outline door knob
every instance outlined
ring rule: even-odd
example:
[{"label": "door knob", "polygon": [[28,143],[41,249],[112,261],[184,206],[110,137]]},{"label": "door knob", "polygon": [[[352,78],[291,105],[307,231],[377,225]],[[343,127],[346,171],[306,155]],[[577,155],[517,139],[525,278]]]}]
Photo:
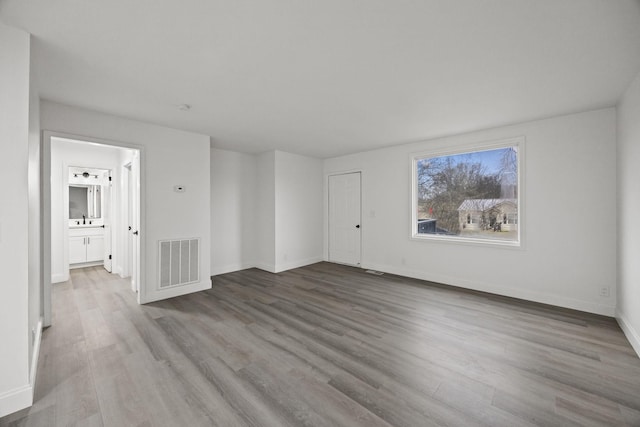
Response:
[{"label": "door knob", "polygon": [[137,231],[133,232],[133,235],[137,235],[140,233],[136,230]]},{"label": "door knob", "polygon": [[360,228],[360,225],[356,225],[356,228]]}]

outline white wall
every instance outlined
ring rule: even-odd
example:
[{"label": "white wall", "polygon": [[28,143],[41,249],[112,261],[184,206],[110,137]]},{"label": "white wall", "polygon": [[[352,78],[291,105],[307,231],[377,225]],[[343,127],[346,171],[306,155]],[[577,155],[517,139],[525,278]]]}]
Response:
[{"label": "white wall", "polygon": [[275,259],[275,247],[276,235],[275,226],[276,222],[275,215],[275,152],[271,151],[258,155],[257,181],[258,201],[255,218],[257,227],[256,235],[257,239],[256,266],[261,269],[272,272],[276,272]]},{"label": "white wall", "polygon": [[[52,283],[62,282],[69,279],[68,244],[68,226],[67,215],[68,195],[67,191],[68,183],[68,167],[72,166],[102,169],[112,169],[115,182],[120,182],[120,173],[119,160],[121,155],[120,151],[125,149],[114,147],[80,143],[60,138],[52,138],[51,147],[51,265]],[[117,191],[117,187],[113,187],[114,191]]]},{"label": "white wall", "polygon": [[211,274],[215,275],[248,268],[255,266],[256,260],[258,209],[257,173],[258,159],[256,155],[235,152],[226,150],[211,149],[211,158]]},{"label": "white wall", "polygon": [[638,217],[640,210],[640,75],[638,75],[623,96],[618,106],[618,249],[618,293],[617,318],[626,335],[636,351],[640,356],[640,239],[640,224]]},{"label": "white wall", "polygon": [[275,249],[275,271],[282,271],[322,261],[323,239],[323,201],[322,197],[323,189],[323,160],[283,152],[275,151],[275,230],[276,234]]},{"label": "white wall", "polygon": [[0,349],[0,417],[30,405],[32,400],[32,389],[29,382],[29,292],[29,223],[31,218],[29,208],[29,162],[30,36],[23,31],[11,28],[0,23],[0,117],[0,180],[3,184],[0,191],[0,269],[2,276],[0,287],[0,335],[2,342]]},{"label": "white wall", "polygon": [[278,151],[272,151],[257,155],[246,154],[212,148],[211,157],[212,267],[212,274],[220,274],[252,267],[257,267],[270,272],[278,272],[322,261],[322,160]]},{"label": "white wall", "polygon": [[[616,204],[615,109],[597,111],[571,115],[372,151],[325,160],[325,174],[362,169],[362,227],[363,267],[474,289],[612,316],[615,310],[616,256]],[[519,136],[526,137],[523,218],[524,246],[521,250],[430,241],[414,241],[409,238],[410,222],[410,154],[433,148],[449,147]],[[610,297],[599,297],[602,286],[610,287]]]},{"label": "white wall", "polygon": [[41,167],[40,163],[41,153],[39,105],[40,101],[36,83],[34,67],[31,63],[30,76],[29,119],[29,165],[28,176],[29,198],[29,219],[28,223],[29,231],[28,241],[29,261],[29,293],[28,297],[29,303],[29,331],[34,331],[30,336],[29,342],[30,378],[32,382],[35,378],[35,371],[37,367],[37,354],[38,348],[42,325],[41,320],[43,312],[43,281],[41,227],[42,216],[41,203]]},{"label": "white wall", "polygon": [[[145,195],[141,203],[144,210],[144,223],[140,232],[141,250],[145,265],[144,273],[146,284],[145,291],[141,296],[141,301],[145,302],[209,288],[211,284],[210,279],[210,137],[126,119],[55,103],[43,101],[41,105],[41,126],[43,130],[75,135],[89,140],[96,139],[118,143],[133,144],[141,149]],[[200,237],[201,241],[200,259],[201,265],[201,279],[199,283],[158,291],[158,240]],[[174,185],[183,185],[187,190],[182,193],[174,192]]]}]

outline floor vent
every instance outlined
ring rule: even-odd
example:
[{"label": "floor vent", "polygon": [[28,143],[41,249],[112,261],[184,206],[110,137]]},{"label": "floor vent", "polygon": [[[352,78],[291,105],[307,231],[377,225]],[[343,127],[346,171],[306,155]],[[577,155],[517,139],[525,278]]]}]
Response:
[{"label": "floor vent", "polygon": [[193,239],[165,240],[159,242],[159,287],[162,289],[170,287],[183,285],[199,281],[199,254],[200,238],[191,238]]},{"label": "floor vent", "polygon": [[371,274],[380,276],[384,274],[384,273],[379,271],[373,270],[367,270],[364,272]]}]

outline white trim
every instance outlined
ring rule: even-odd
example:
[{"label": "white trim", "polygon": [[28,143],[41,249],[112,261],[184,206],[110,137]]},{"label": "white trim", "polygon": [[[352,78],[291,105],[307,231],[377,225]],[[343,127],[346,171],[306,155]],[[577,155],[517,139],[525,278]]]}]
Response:
[{"label": "white trim", "polygon": [[33,402],[39,355],[41,346],[43,325],[44,320],[41,316],[35,329],[37,330],[34,339],[29,378],[29,383],[25,385],[6,392],[0,395],[0,418],[31,406]]},{"label": "white trim", "polygon": [[124,278],[126,276],[123,276],[122,267],[120,266],[114,266],[112,272],[112,274],[117,274],[120,278]]},{"label": "white trim", "polygon": [[69,275],[67,271],[67,274],[55,274],[51,275],[51,283],[60,283],[65,282],[69,280]]},{"label": "white trim", "polygon": [[639,357],[640,355],[640,334],[631,324],[626,317],[620,310],[616,310],[616,319],[620,327],[624,333],[629,342]]},{"label": "white trim", "polygon": [[256,267],[255,263],[249,263],[238,263],[228,264],[223,266],[217,267],[211,271],[211,276],[221,275],[229,273],[248,269]]},{"label": "white trim", "polygon": [[[44,224],[43,234],[45,238],[43,244],[43,262],[45,270],[45,275],[51,276],[51,188],[51,138],[57,138],[71,140],[90,144],[105,145],[124,149],[137,150],[139,165],[139,191],[138,195],[139,211],[139,220],[138,229],[140,234],[138,247],[139,255],[138,275],[139,281],[138,303],[142,304],[145,299],[146,281],[146,196],[146,161],[147,155],[145,146],[139,144],[80,135],[52,130],[41,130],[42,138],[42,154],[41,159],[43,183],[42,187]],[[44,290],[44,326],[51,326],[51,282],[55,284],[54,277],[45,277]],[[64,281],[69,279],[67,270],[67,276]],[[67,244],[66,238],[64,244]]]},{"label": "white trim", "polygon": [[315,256],[317,257],[312,257],[301,260],[275,264],[260,262],[253,264],[240,264],[242,267],[227,271],[223,273],[219,272],[215,274],[224,274],[227,272],[237,271],[249,268],[255,268],[275,274],[293,269],[302,267],[324,261],[324,256]]},{"label": "white trim", "polygon": [[262,262],[258,262],[255,266],[256,268],[272,273],[277,273],[276,268],[274,264]]},{"label": "white trim", "polygon": [[[415,241],[449,242],[447,243],[478,245],[488,247],[519,249],[525,249],[524,225],[525,221],[525,184],[524,180],[525,174],[525,150],[526,140],[524,136],[518,136],[509,138],[460,145],[453,147],[442,147],[410,153],[409,157],[411,166],[410,171],[410,230],[409,239]],[[424,158],[469,153],[517,146],[518,154],[517,153],[518,174],[517,180],[518,186],[518,193],[517,197],[518,203],[518,241],[511,241],[492,239],[487,239],[453,236],[418,234],[417,225],[417,161]]]},{"label": "white trim", "polygon": [[26,408],[32,405],[33,401],[33,388],[30,384],[26,384],[13,390],[10,390],[0,395],[0,418],[5,416]]},{"label": "white trim", "polygon": [[276,267],[277,267],[275,272],[277,273],[293,269],[298,268],[317,263],[322,261],[321,255],[316,257],[311,257],[303,260],[293,261],[281,264],[277,264]]},{"label": "white trim", "polygon": [[367,263],[361,267],[364,269],[372,269],[402,276],[448,285],[515,298],[566,308],[612,317],[615,315],[615,306],[605,305],[577,299],[560,296],[548,293],[537,292],[523,289],[518,289],[499,286],[484,282],[467,280],[445,275],[432,274],[406,268],[400,268],[388,265],[372,263]]},{"label": "white trim", "polygon": [[207,280],[196,283],[191,283],[186,286],[190,289],[185,293],[185,286],[176,286],[164,289],[158,289],[151,296],[147,295],[141,295],[140,298],[141,299],[140,304],[146,304],[151,302],[158,301],[179,296],[204,290],[211,289],[212,286],[210,277]]},{"label": "white trim", "polygon": [[33,351],[31,364],[30,377],[30,384],[34,391],[35,389],[35,383],[37,371],[39,355],[42,337],[43,325],[43,318],[41,317],[38,322],[36,329],[36,333],[33,345]]},{"label": "white trim", "polygon": [[416,241],[441,242],[474,246],[493,247],[503,249],[512,249],[519,250],[524,249],[519,242],[506,240],[492,239],[484,239],[468,237],[449,236],[420,234],[416,234],[409,237],[411,240]]},{"label": "white trim", "polygon": [[41,242],[42,282],[42,300],[43,326],[51,326],[52,313],[51,292],[52,284],[66,281],[64,276],[52,275],[51,236],[51,135],[45,131],[41,129],[40,136],[40,145],[41,149],[40,160],[40,172],[41,180],[40,184],[41,216]]},{"label": "white trim", "polygon": [[104,261],[92,261],[92,262],[69,264],[69,270],[96,266],[102,266],[104,265]]}]

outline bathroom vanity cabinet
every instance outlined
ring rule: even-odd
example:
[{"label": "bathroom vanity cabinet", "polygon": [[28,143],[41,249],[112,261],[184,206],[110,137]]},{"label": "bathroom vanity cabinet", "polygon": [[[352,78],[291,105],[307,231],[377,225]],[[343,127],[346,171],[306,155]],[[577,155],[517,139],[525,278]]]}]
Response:
[{"label": "bathroom vanity cabinet", "polygon": [[74,264],[96,263],[104,261],[104,229],[100,227],[83,227],[75,228],[73,227],[69,229],[69,260],[70,268],[74,268]]}]

